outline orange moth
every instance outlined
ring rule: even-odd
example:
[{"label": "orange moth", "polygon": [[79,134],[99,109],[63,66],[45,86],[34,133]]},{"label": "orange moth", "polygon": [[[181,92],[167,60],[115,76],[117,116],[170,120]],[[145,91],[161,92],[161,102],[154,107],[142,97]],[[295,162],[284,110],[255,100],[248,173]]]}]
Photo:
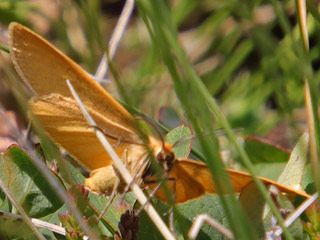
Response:
[{"label": "orange moth", "polygon": [[[11,23],[9,27],[9,43],[11,58],[18,74],[34,95],[29,102],[30,111],[41,123],[46,131],[53,140],[65,149],[87,169],[91,171],[90,177],[85,180],[85,186],[91,190],[106,195],[110,195],[118,176],[113,167],[113,162],[96,137],[93,127],[88,124],[79,108],[77,103],[73,98],[65,81],[69,79],[86,108],[95,121],[100,130],[101,128],[121,159],[123,159],[129,171],[135,176],[139,184],[143,184],[145,175],[149,168],[148,151],[135,128],[134,117],[93,79],[89,74],[47,41],[29,29],[17,23]],[[172,150],[172,146],[152,136],[146,136],[149,146],[156,159],[168,174],[168,178],[175,179],[175,201],[180,203],[203,196],[206,193],[216,193],[215,185],[212,179],[210,171],[206,165],[198,161],[182,159],[176,159]],[[227,170],[236,193],[240,191],[253,181],[249,174],[232,170]],[[283,186],[264,178],[260,178],[266,185],[275,185],[280,191],[310,197],[306,193]],[[157,196],[165,200],[163,192],[158,190]],[[173,184],[168,185],[173,189]]]}]

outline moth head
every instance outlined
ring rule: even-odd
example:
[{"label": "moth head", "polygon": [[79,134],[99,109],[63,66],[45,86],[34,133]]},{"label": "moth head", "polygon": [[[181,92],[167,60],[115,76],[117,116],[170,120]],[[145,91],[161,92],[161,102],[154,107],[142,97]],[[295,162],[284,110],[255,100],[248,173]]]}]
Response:
[{"label": "moth head", "polygon": [[173,166],[176,159],[172,148],[172,145],[159,140],[151,137],[149,138],[150,142],[151,148],[156,159],[159,163],[165,172],[169,173],[171,170]]}]

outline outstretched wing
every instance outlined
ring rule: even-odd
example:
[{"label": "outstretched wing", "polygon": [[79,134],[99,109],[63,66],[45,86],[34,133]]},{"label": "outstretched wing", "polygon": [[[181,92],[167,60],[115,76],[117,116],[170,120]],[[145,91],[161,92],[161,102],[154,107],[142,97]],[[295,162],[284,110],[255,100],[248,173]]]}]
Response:
[{"label": "outstretched wing", "polygon": [[[211,173],[207,166],[203,163],[197,161],[191,160],[183,160],[177,159],[167,179],[176,179],[174,180],[168,180],[167,182],[171,190],[175,193],[176,203],[182,203],[202,196],[206,193],[210,193],[212,194],[217,193],[216,187],[211,175]],[[247,173],[239,171],[227,169],[229,170],[226,170],[229,175],[230,180],[235,192],[239,193],[249,184],[253,181],[251,176]],[[279,184],[271,180],[265,178],[259,177],[259,179],[267,185],[273,185],[283,192],[291,194],[298,195],[309,198],[311,196],[302,191],[296,190],[292,188]],[[161,190],[156,193],[156,195],[163,200],[166,200],[165,194]],[[175,187],[173,186],[175,181]]]}]

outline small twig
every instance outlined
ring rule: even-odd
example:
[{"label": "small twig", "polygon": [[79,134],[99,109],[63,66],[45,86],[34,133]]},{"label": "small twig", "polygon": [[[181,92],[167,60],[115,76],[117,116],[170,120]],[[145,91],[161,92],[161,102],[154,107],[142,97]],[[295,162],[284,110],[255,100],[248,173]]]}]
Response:
[{"label": "small twig", "polygon": [[[313,196],[307,199],[293,212],[285,219],[284,224],[285,227],[289,227],[306,209],[318,198],[318,193],[315,193]],[[275,233],[274,235],[277,237],[281,235],[283,231],[280,227]]]},{"label": "small twig", "polygon": [[[127,0],[118,21],[111,38],[109,44],[109,59],[112,60],[114,56],[119,44],[127,25],[133,10],[134,6],[134,0]],[[96,72],[94,78],[98,80],[98,81],[104,78],[108,70],[108,62],[106,53],[104,53]]]},{"label": "small twig", "polygon": [[[141,205],[146,205],[145,210],[165,239],[170,239],[174,240],[175,239],[153,206],[148,202],[146,197],[143,192],[137,184],[133,182],[133,178],[121,160],[112,147],[103,133],[98,128],[93,128],[98,139],[109,155],[113,161],[114,165],[120,173],[123,178],[128,185],[132,183],[131,188],[132,192],[134,193]],[[74,89],[70,81],[66,80],[69,88],[73,96],[77,102],[84,116],[90,125],[92,126],[96,125],[95,121],[92,118],[88,112],[77,94]]]},{"label": "small twig", "polygon": [[225,236],[228,239],[234,239],[233,236],[232,232],[224,227],[224,226],[214,219],[212,218],[207,214],[202,214],[197,216],[190,229],[188,235],[191,240],[196,239],[201,228],[204,223],[206,223],[208,224]]}]

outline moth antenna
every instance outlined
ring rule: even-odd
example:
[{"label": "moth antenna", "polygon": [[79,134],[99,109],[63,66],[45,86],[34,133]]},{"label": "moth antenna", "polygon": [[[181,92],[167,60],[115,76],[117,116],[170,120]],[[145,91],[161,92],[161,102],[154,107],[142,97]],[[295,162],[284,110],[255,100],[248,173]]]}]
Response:
[{"label": "moth antenna", "polygon": [[[176,179],[174,178],[169,178],[169,172],[164,172],[163,177],[163,179],[159,181],[155,180],[146,181],[145,183],[150,184],[157,184],[156,186],[149,195],[147,200],[146,203],[150,201],[156,194],[162,185],[162,180],[169,181],[174,181],[174,191],[175,189],[176,183]],[[138,214],[145,208],[146,204],[144,204],[138,209],[137,214]],[[175,196],[175,191],[174,194]]]},{"label": "moth antenna", "polygon": [[196,136],[196,134],[192,134],[192,135],[184,137],[176,141],[172,146],[172,148],[176,147],[177,145],[184,141],[186,141],[190,139],[194,139]]},{"label": "moth antenna", "polygon": [[[225,130],[221,128],[219,129],[214,130],[216,136],[222,136],[226,135],[225,131],[223,131]],[[232,129],[233,134],[234,133],[238,133],[243,131],[245,129],[243,128],[234,128],[236,129]],[[209,134],[208,132],[207,134]]]},{"label": "moth antenna", "polygon": [[[192,135],[184,137],[176,141],[172,146],[173,148],[175,147],[182,142],[187,140],[196,138],[197,136],[197,134],[192,134]],[[214,132],[217,137],[222,136],[226,135],[225,134],[225,131],[222,129],[217,129],[215,130],[214,131]],[[243,128],[236,128],[238,129],[233,129],[233,132],[236,133],[243,131]],[[211,133],[205,132],[203,132],[203,134],[208,135]]]}]

